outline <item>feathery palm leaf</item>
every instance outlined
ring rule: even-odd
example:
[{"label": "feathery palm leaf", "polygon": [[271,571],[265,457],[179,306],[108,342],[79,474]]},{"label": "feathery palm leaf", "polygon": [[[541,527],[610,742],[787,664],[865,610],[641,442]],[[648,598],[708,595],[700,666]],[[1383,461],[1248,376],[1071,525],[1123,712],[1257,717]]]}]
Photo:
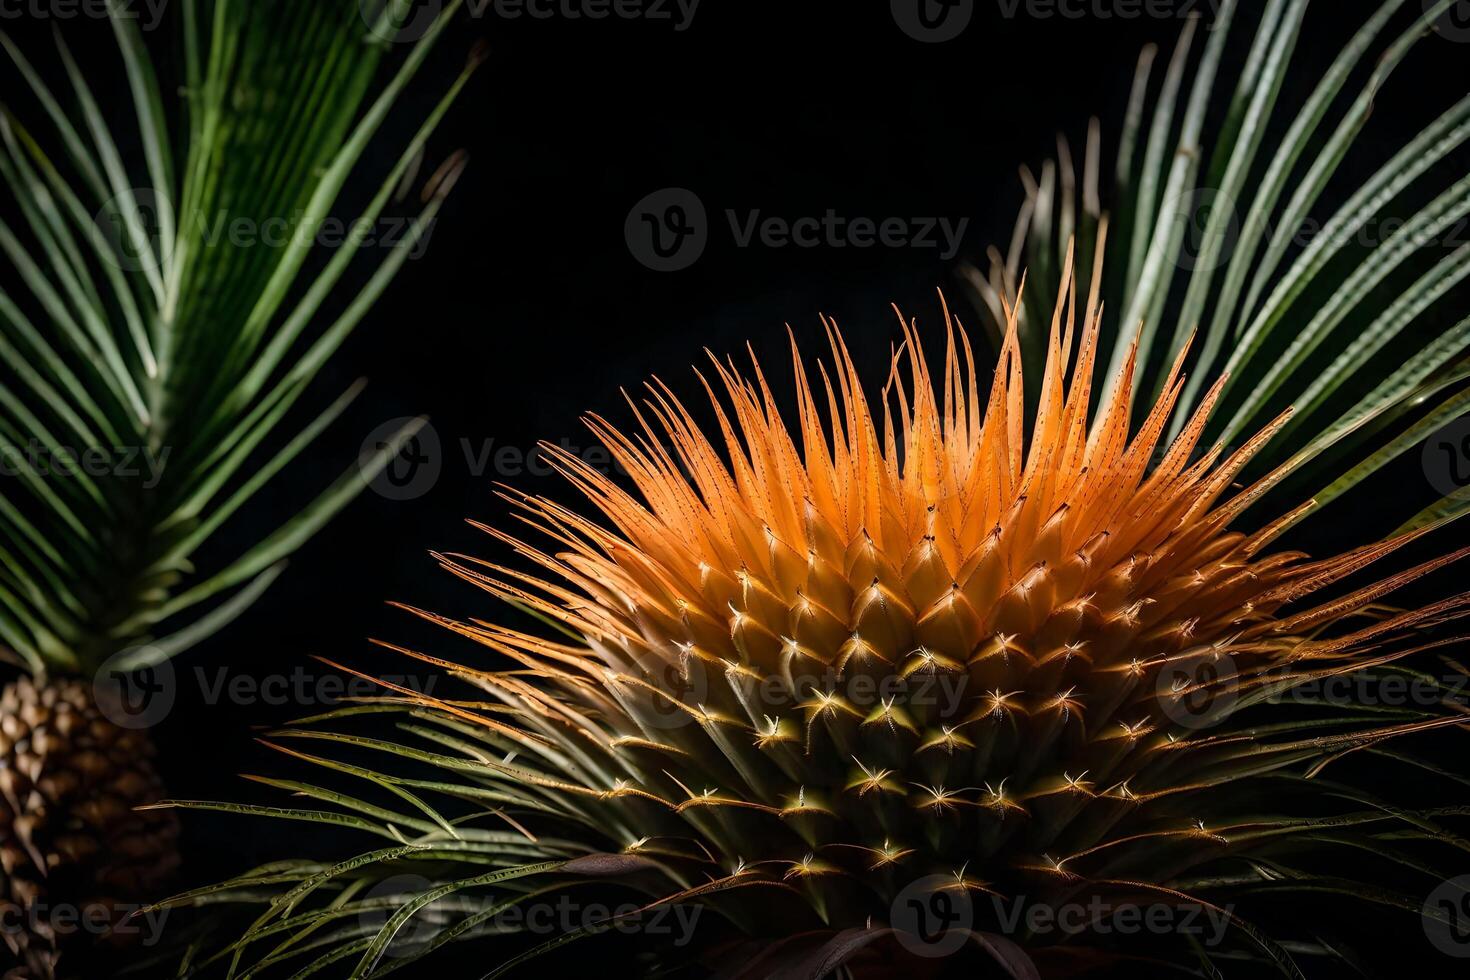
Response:
[{"label": "feathery palm leaf", "polygon": [[[186,0],[177,7],[183,54],[182,101],[166,97],[135,19],[121,2],[109,7],[131,97],[131,113],[104,110],[86,73],[57,36],[65,90],[54,90],[12,39],[0,38],[37,111],[0,111],[0,172],[15,195],[21,227],[0,224],[0,246],[21,290],[0,293],[0,351],[10,369],[0,386],[0,451],[19,460],[41,447],[41,469],[22,463],[0,489],[0,644],[32,671],[89,672],[113,653],[137,647],[136,663],[174,655],[224,625],[269,586],[286,558],[365,486],[412,429],[400,431],[379,454],[353,467],[291,520],[221,566],[198,570],[192,560],[206,541],[336,418],[358,392],[355,385],[288,440],[276,431],[320,369],[369,310],[432,223],[464,162],[454,157],[427,183],[421,207],[391,248],[377,223],[420,161],[426,141],[480,59],[476,56],[407,144],[355,221],[338,248],[323,258],[317,231],[336,211],[344,185],[458,5],[453,2],[403,58],[386,59],[390,29],[412,4],[392,0],[370,24],[356,0],[321,2]],[[89,455],[62,478],[48,468],[62,448]],[[124,160],[121,146],[140,145],[138,167]],[[378,82],[385,59],[394,63],[386,86]],[[236,228],[249,229],[250,242],[230,240]]]},{"label": "feathery palm leaf", "polygon": [[[1295,410],[1279,438],[1256,465],[1263,468],[1297,453],[1333,462],[1301,471],[1315,504],[1292,519],[1303,521],[1470,408],[1470,318],[1433,335],[1423,324],[1455,308],[1445,300],[1470,274],[1470,247],[1441,248],[1470,214],[1470,176],[1437,176],[1463,158],[1470,135],[1470,93],[1461,98],[1359,187],[1303,242],[1318,206],[1365,126],[1380,91],[1415,46],[1454,6],[1453,0],[1378,3],[1301,105],[1284,105],[1281,93],[1304,29],[1310,29],[1307,0],[1270,0],[1262,5],[1240,78],[1225,103],[1219,70],[1228,41],[1255,12],[1233,0],[1225,0],[1207,33],[1190,22],[1158,83],[1157,50],[1147,49],[1138,64],[1109,194],[1102,193],[1103,136],[1095,121],[1088,136],[1080,186],[1068,147],[1036,177],[1025,171],[1027,195],[1008,253],[991,250],[988,271],[963,270],[991,334],[1002,328],[1024,265],[1033,286],[1020,318],[1032,359],[1051,312],[1045,303],[1071,239],[1077,240],[1081,294],[1096,290],[1115,330],[1100,376],[1114,378],[1139,328],[1140,394],[1159,394],[1167,368],[1196,333],[1173,436],[1217,376],[1229,376],[1208,435],[1233,446],[1287,404]],[[1466,494],[1457,491],[1404,523],[1410,530],[1464,511]],[[1269,140],[1272,124],[1286,128],[1279,142]],[[1391,371],[1381,365],[1385,349],[1394,355]],[[1187,67],[1199,55],[1192,83]]]}]

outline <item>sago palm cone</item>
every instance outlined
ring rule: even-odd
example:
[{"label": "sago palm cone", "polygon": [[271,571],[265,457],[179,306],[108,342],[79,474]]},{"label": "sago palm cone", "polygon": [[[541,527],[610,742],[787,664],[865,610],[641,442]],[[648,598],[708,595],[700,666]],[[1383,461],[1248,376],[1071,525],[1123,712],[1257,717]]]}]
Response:
[{"label": "sago palm cone", "polygon": [[[1240,488],[1233,481],[1284,419],[1232,452],[1198,446],[1219,382],[1167,447],[1159,440],[1184,381],[1177,364],[1142,426],[1129,432],[1133,357],[1090,424],[1100,309],[1079,309],[1067,277],[1051,328],[1037,418],[1027,429],[1014,319],[988,387],[982,387],[967,338],[946,312],[947,352],[936,376],[909,321],[880,406],[871,403],[842,339],[831,326],[833,364],[815,385],[795,348],[796,430],[789,430],[758,366],[752,379],[714,361],[712,438],[662,382],[650,386],[633,436],[594,416],[588,422],[632,481],[632,492],[569,452],[548,446],[562,475],[604,515],[600,523],[543,497],[513,496],[523,520],[553,542],[549,547],[486,528],[543,573],[461,556],[442,556],[448,570],[560,626],[578,641],[422,614],[516,662],[510,671],[463,665],[395,647],[479,686],[491,700],[441,700],[402,688],[378,705],[349,708],[274,734],[274,739],[341,742],[386,752],[385,764],[366,771],[291,748],[289,754],[393,788],[421,812],[405,814],[297,782],[262,780],[346,808],[356,826],[401,844],[336,865],[302,864],[295,895],[416,857],[504,864],[492,877],[450,880],[328,956],[351,955],[366,977],[404,922],[446,895],[482,887],[544,887],[541,877],[614,872],[659,901],[705,902],[753,937],[781,938],[794,955],[845,956],[889,936],[901,895],[984,894],[964,924],[1015,975],[1035,975],[1023,946],[1058,938],[991,935],[990,897],[1059,902],[1098,894],[1216,910],[1255,953],[1279,947],[1211,898],[1210,878],[1265,881],[1278,853],[1336,847],[1348,854],[1400,819],[1432,827],[1434,814],[1398,815],[1363,792],[1329,791],[1319,773],[1330,761],[1399,736],[1465,723],[1462,713],[1426,711],[1408,719],[1355,714],[1327,721],[1282,708],[1269,722],[1246,730],[1235,715],[1305,681],[1348,674],[1448,644],[1420,631],[1463,614],[1466,595],[1409,611],[1387,611],[1381,596],[1470,552],[1469,547],[1322,602],[1317,595],[1424,534],[1424,530],[1321,560],[1271,547],[1297,510],[1246,534],[1231,525],[1294,465]],[[404,745],[335,732],[336,716],[409,708]],[[281,900],[255,925],[267,936],[315,921]],[[425,790],[478,803],[477,815],[450,821],[417,795]],[[434,783],[395,774],[400,756],[442,768]],[[777,898],[742,898],[731,890],[760,887]],[[322,820],[317,811],[265,811]]]}]

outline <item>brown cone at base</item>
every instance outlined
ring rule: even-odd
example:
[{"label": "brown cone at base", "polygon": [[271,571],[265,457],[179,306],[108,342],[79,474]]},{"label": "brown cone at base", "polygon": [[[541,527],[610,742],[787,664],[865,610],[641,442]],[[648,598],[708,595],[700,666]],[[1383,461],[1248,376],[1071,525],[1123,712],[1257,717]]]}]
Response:
[{"label": "brown cone at base", "polygon": [[153,764],[154,744],[146,731],[121,728],[97,709],[89,686],[74,679],[40,682],[24,676],[0,692],[0,943],[0,961],[8,960],[6,978],[67,976],[70,955],[104,942],[127,942],[127,935],[107,933],[101,922],[115,924],[144,900],[155,897],[177,866],[177,818],[167,811],[138,812],[135,808],[162,798],[162,784]]}]

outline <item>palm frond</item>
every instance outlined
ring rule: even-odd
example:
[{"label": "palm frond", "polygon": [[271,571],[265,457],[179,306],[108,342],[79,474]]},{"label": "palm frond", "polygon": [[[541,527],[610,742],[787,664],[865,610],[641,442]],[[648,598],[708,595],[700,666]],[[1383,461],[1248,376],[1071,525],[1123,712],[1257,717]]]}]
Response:
[{"label": "palm frond", "polygon": [[[392,241],[379,224],[419,166],[428,140],[484,56],[478,50],[405,144],[367,203],[344,217],[342,192],[459,5],[453,0],[401,57],[383,39],[414,4],[392,0],[371,24],[356,0],[319,2],[184,0],[176,19],[185,58],[178,98],[168,98],[138,25],[119,2],[109,7],[129,97],[121,107],[103,104],[60,35],[57,56],[66,90],[56,91],[14,40],[0,40],[37,113],[0,109],[0,173],[13,191],[21,226],[0,225],[0,246],[21,291],[0,293],[0,353],[13,368],[0,385],[0,450],[21,463],[0,489],[0,642],[33,669],[87,670],[128,647],[137,661],[177,654],[229,622],[275,578],[280,563],[364,488],[416,426],[406,426],[273,533],[235,557],[196,568],[195,557],[220,528],[311,444],[362,389],[354,386],[291,437],[278,432],[321,368],[363,320],[430,228],[466,162],[457,154],[434,174],[401,236]],[[63,475],[51,467],[68,450],[83,457]],[[330,220],[347,230],[338,242],[318,233]],[[139,147],[136,160],[124,159],[123,147]]]},{"label": "palm frond", "polygon": [[[1470,249],[1438,246],[1470,213],[1470,177],[1443,184],[1441,174],[1470,141],[1470,96],[1459,99],[1327,215],[1308,242],[1302,236],[1367,123],[1376,97],[1411,51],[1453,3],[1387,0],[1372,10],[1301,105],[1285,104],[1281,97],[1301,32],[1311,27],[1306,0],[1270,0],[1255,13],[1232,1],[1221,5],[1191,79],[1186,78],[1198,31],[1193,23],[1184,31],[1157,92],[1150,95],[1157,52],[1149,48],[1140,59],[1110,189],[1102,188],[1102,141],[1094,122],[1079,195],[1057,191],[1076,181],[1068,155],[1047,164],[1040,181],[1027,177],[1027,196],[1008,255],[992,251],[989,270],[963,270],[991,336],[1018,295],[1017,271],[1024,262],[1030,282],[1021,315],[1023,334],[1035,340],[1048,321],[1062,256],[1074,239],[1080,263],[1078,289],[1117,313],[1110,356],[1098,362],[1113,379],[1137,332],[1143,394],[1159,395],[1166,370],[1196,334],[1171,438],[1220,373],[1229,376],[1207,435],[1230,445],[1290,404],[1295,414],[1255,467],[1266,471],[1295,451],[1317,456],[1331,449],[1332,467],[1301,471],[1317,493],[1303,520],[1397,456],[1421,444],[1426,435],[1464,411],[1462,357],[1470,347],[1470,320],[1436,332],[1425,327],[1465,295],[1454,291],[1470,276]],[[1245,23],[1255,29],[1238,82],[1227,101],[1217,79],[1221,47]],[[1464,511],[1458,492],[1433,505],[1406,528]],[[1362,249],[1362,232],[1383,228],[1383,241]],[[1384,372],[1379,355],[1387,348],[1403,363]],[[1449,394],[1431,416],[1422,411],[1429,398]],[[1222,113],[1218,127],[1203,124],[1210,112]]]}]

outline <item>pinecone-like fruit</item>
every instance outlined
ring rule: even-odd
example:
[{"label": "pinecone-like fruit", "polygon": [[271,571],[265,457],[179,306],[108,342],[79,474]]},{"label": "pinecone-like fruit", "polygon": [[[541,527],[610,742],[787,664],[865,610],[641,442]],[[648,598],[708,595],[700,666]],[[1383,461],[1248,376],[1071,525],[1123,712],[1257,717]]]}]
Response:
[{"label": "pinecone-like fruit", "polygon": [[90,685],[74,679],[43,681],[24,676],[0,693],[0,901],[5,948],[17,964],[6,976],[43,978],[69,975],[72,959],[83,958],[99,942],[126,942],[129,931],[108,931],[141,901],[155,895],[177,865],[177,819],[168,811],[137,812],[134,807],[159,800],[162,786],[153,764],[153,743],[146,731],[119,727],[96,706]]},{"label": "pinecone-like fruit", "polygon": [[[1281,704],[1281,694],[1456,643],[1423,630],[1466,615],[1470,593],[1405,611],[1379,602],[1402,585],[1470,554],[1470,547],[1345,591],[1329,589],[1428,532],[1416,531],[1318,560],[1272,546],[1311,503],[1235,527],[1306,455],[1236,489],[1243,471],[1284,423],[1280,418],[1233,452],[1202,440],[1223,386],[1217,382],[1171,441],[1163,438],[1184,386],[1182,351],[1140,426],[1130,424],[1138,343],[1093,411],[1101,312],[1092,302],[1080,322],[1066,281],[1048,339],[1034,422],[1028,420],[1018,325],[1013,317],[987,386],[962,331],[950,321],[945,359],[932,370],[908,321],[881,402],[869,400],[856,364],[833,328],[833,359],[815,382],[793,346],[795,410],[788,424],[764,373],[715,360],[705,426],[661,381],[650,384],[633,433],[588,420],[626,480],[563,448],[545,450],[601,519],[541,496],[507,494],[534,537],[484,528],[518,553],[506,563],[442,554],[446,569],[560,628],[560,634],[418,613],[514,662],[510,670],[391,647],[479,688],[483,696],[445,698],[383,680],[392,693],[368,711],[413,711],[393,740],[338,731],[361,723],[362,705],[273,731],[271,745],[314,766],[408,788],[425,819],[307,783],[260,780],[328,801],[400,847],[366,853],[330,869],[305,861],[246,936],[274,966],[283,928],[305,949],[317,923],[296,904],[331,878],[332,903],[402,895],[389,925],[365,922],[314,966],[357,956],[354,976],[370,975],[403,924],[448,894],[488,887],[439,938],[470,937],[504,906],[503,881],[534,903],[549,889],[611,879],[652,901],[636,914],[685,907],[684,927],[642,920],[650,938],[687,930],[666,948],[673,966],[683,944],[722,980],[792,977],[994,975],[995,959],[1013,979],[1080,971],[1092,956],[1178,957],[1193,969],[1200,935],[1234,955],[1289,961],[1274,940],[1234,911],[1244,890],[1295,899],[1282,875],[1359,875],[1364,883],[1443,874],[1428,857],[1369,867],[1396,821],[1432,830],[1459,810],[1411,812],[1353,781],[1353,764],[1382,742],[1465,724],[1432,690],[1413,712],[1348,711],[1306,690],[1302,704]],[[506,962],[492,977],[613,920],[585,923]],[[379,753],[371,770],[317,755],[333,743]],[[404,896],[398,867],[423,849],[421,889]],[[1288,939],[1301,922],[1275,912]],[[725,946],[731,926],[750,942]],[[1147,933],[1129,923],[1147,907]]]},{"label": "pinecone-like fruit", "polygon": [[477,721],[514,761],[494,767],[507,792],[535,787],[558,811],[580,814],[624,851],[676,868],[670,892],[765,885],[762,901],[725,901],[719,908],[754,935],[799,934],[786,902],[795,896],[822,928],[924,930],[957,917],[968,926],[1039,944],[1002,923],[995,900],[1082,901],[1091,891],[1151,901],[1192,902],[1181,890],[1330,816],[1297,771],[1386,739],[1456,723],[1431,713],[1398,725],[1354,718],[1303,721],[1287,709],[1262,728],[1245,727],[1239,715],[1278,692],[1397,659],[1430,645],[1417,628],[1464,614],[1465,595],[1412,611],[1387,611],[1376,600],[1470,548],[1326,600],[1319,594],[1418,537],[1417,532],[1320,560],[1270,546],[1310,504],[1242,533],[1231,526],[1300,462],[1295,460],[1238,490],[1237,478],[1287,418],[1277,420],[1232,453],[1200,442],[1222,386],[1217,383],[1170,444],[1161,438],[1184,384],[1181,353],[1141,427],[1129,432],[1137,345],[1092,417],[1098,313],[1075,331],[1062,307],[1053,324],[1035,424],[1027,425],[1015,323],[986,394],[964,340],[952,326],[944,365],[932,373],[909,323],[881,407],[867,402],[856,366],[834,332],[834,368],[813,385],[796,351],[797,429],[788,430],[764,377],[715,361],[713,439],[666,386],[652,384],[634,436],[589,420],[635,488],[632,492],[571,453],[551,450],[559,468],[608,520],[599,524],[545,497],[516,497],[523,520],[554,542],[549,549],[486,527],[546,574],[461,556],[441,558],[452,572],[567,627],[585,647],[493,625],[432,619],[515,659],[519,670],[460,672],[506,704],[491,716],[439,701],[455,722]]}]

